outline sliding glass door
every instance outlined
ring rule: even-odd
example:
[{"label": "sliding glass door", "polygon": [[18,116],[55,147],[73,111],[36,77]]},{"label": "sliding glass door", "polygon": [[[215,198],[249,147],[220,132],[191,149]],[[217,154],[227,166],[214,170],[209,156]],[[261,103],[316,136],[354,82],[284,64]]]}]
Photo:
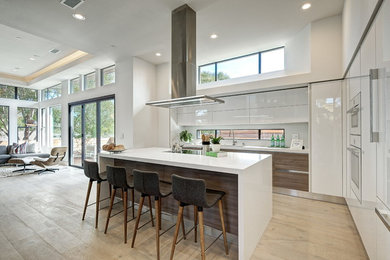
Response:
[{"label": "sliding glass door", "polygon": [[113,96],[103,98],[90,100],[89,100],[72,104],[69,105],[70,117],[69,124],[70,142],[69,146],[70,148],[70,165],[81,167],[85,159],[97,161],[97,154],[101,151],[101,147],[109,140],[115,141],[115,100]]}]

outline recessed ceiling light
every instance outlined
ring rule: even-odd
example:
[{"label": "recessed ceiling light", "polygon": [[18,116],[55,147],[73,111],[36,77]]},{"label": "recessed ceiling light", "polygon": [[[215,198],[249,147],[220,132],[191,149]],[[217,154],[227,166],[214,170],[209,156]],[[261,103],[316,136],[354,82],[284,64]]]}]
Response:
[{"label": "recessed ceiling light", "polygon": [[15,71],[17,71],[21,69],[21,67],[16,67],[12,70]]},{"label": "recessed ceiling light", "polygon": [[211,34],[210,37],[211,39],[215,39],[218,38],[218,35],[214,33],[215,34]]},{"label": "recessed ceiling light", "polygon": [[15,38],[19,40],[23,38],[19,36],[17,36],[17,37]]},{"label": "recessed ceiling light", "polygon": [[311,3],[304,3],[301,8],[304,10],[309,9],[311,7]]},{"label": "recessed ceiling light", "polygon": [[74,13],[73,16],[75,19],[81,20],[85,20],[87,18],[85,16],[79,13]]},{"label": "recessed ceiling light", "polygon": [[157,56],[160,57],[162,54],[158,52],[154,54]]},{"label": "recessed ceiling light", "polygon": [[35,61],[35,58],[34,57],[30,57],[29,60],[34,61]]},{"label": "recessed ceiling light", "polygon": [[41,56],[34,54],[33,57],[37,58]]},{"label": "recessed ceiling light", "polygon": [[56,54],[60,52],[60,50],[55,48],[48,51],[51,53]]}]

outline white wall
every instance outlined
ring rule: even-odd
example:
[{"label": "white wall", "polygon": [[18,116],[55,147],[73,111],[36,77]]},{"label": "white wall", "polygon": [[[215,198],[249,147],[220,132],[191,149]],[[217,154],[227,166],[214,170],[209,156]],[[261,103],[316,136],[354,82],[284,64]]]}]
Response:
[{"label": "white wall", "polygon": [[[293,65],[299,57],[293,56],[290,57],[286,56],[286,71],[263,74],[229,80],[213,83],[198,85],[197,94],[202,94],[215,95],[223,93],[230,93],[272,88],[280,86],[296,85],[319,81],[341,78],[342,74],[341,58],[342,52],[342,20],[340,15],[337,15],[312,22],[310,26],[303,28],[303,30],[297,33],[296,38],[291,40],[286,43],[287,54],[290,55],[294,52],[302,56],[302,60],[296,63],[296,67],[287,67]],[[310,63],[304,50],[309,51]],[[310,29],[309,41],[307,40],[309,27]],[[309,71],[306,70],[310,67]]]},{"label": "white wall", "polygon": [[[157,89],[157,100],[171,99],[171,93],[170,70],[170,63],[164,63],[156,67],[157,79],[156,85]],[[158,147],[169,147],[170,145],[169,141],[170,131],[170,123],[169,116],[170,118],[170,113],[169,109],[157,108],[153,109],[157,109],[158,119],[157,143]]]},{"label": "white wall", "polygon": [[153,65],[143,60],[134,57],[133,71],[134,69],[133,88],[133,147],[135,148],[156,146],[157,142],[158,124],[158,112],[156,108],[150,106],[146,106],[145,103],[152,100],[155,100],[157,95],[156,86],[156,67]]}]

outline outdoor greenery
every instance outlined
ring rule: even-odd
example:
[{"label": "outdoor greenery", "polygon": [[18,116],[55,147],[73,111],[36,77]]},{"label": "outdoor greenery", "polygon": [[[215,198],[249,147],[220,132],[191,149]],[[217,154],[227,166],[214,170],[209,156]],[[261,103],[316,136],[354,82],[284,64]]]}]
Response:
[{"label": "outdoor greenery", "polygon": [[84,82],[85,88],[86,90],[91,89],[96,87],[96,76],[95,72],[88,74],[84,76]]},{"label": "outdoor greenery", "polygon": [[17,98],[20,100],[34,101],[38,101],[38,91],[34,89],[24,88],[17,88]]},{"label": "outdoor greenery", "polygon": [[61,145],[61,120],[62,120],[61,116],[62,114],[61,107],[59,104],[58,106],[54,106],[49,108],[51,123],[51,145],[52,147]]},{"label": "outdoor greenery", "polygon": [[12,86],[0,85],[0,98],[16,99],[15,98],[15,87]]},{"label": "outdoor greenery", "polygon": [[[215,80],[215,74],[211,72],[203,71],[200,76],[200,82],[203,83],[214,82]],[[226,73],[220,72],[217,75],[217,79],[219,80],[223,80],[231,78]]]},{"label": "outdoor greenery", "polygon": [[6,145],[8,144],[8,140],[9,132],[8,133],[9,127],[9,107],[7,106],[0,106],[0,145]]},{"label": "outdoor greenery", "polygon": [[81,91],[80,79],[79,78],[75,78],[75,79],[70,80],[70,93],[76,93],[80,91]]},{"label": "outdoor greenery", "polygon": [[59,84],[52,87],[47,88],[43,90],[42,91],[42,98],[43,100],[47,100],[59,97],[61,96],[62,88],[61,84]]},{"label": "outdoor greenery", "polygon": [[115,83],[115,66],[111,66],[111,67],[106,68],[102,70],[102,76],[103,74],[102,81],[103,85],[112,84],[110,83]]},{"label": "outdoor greenery", "polygon": [[17,111],[17,115],[18,137],[18,142],[21,143],[28,141],[37,140],[37,129],[38,113],[38,109],[34,108],[26,108],[18,107]]}]

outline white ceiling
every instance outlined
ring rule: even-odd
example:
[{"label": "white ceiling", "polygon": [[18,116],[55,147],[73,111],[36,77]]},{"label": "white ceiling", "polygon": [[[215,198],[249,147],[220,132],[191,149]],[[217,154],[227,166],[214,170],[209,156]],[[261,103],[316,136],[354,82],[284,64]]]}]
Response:
[{"label": "white ceiling", "polygon": [[[76,50],[68,46],[51,41],[7,26],[0,24],[0,33],[1,37],[0,44],[0,72],[21,76],[26,76],[35,72],[68,55]],[[55,48],[61,51],[55,54],[49,52],[50,50]],[[35,60],[30,60],[30,58],[34,58]],[[17,70],[14,68],[21,68]]]},{"label": "white ceiling", "polygon": [[[36,0],[32,1],[16,0],[0,0],[0,23],[54,42],[61,43],[60,47],[65,49],[64,43],[68,48],[82,50],[102,59],[105,63],[109,60],[114,61],[128,57],[137,56],[156,64],[170,61],[170,54],[171,10],[185,3],[189,4],[197,13],[197,61],[198,65],[282,45],[306,25],[312,21],[342,13],[344,0],[309,0],[313,7],[306,11],[300,10],[304,0],[173,0],[118,0],[114,1],[100,0],[88,0],[76,10],[88,18],[84,21],[75,20],[72,16],[72,10],[60,4],[58,0]],[[16,48],[10,41],[7,45],[1,45],[0,52],[2,58],[5,54],[9,62],[13,60],[12,56],[20,52],[28,65],[30,53],[23,52],[20,47]],[[220,36],[214,41],[209,38],[210,33],[216,33]],[[47,45],[39,44],[31,44],[35,46],[42,46],[42,52],[47,50]],[[0,65],[0,72],[4,72],[4,65],[1,58]],[[162,52],[162,57],[156,57],[155,52]],[[23,67],[27,65],[18,65]]]}]

